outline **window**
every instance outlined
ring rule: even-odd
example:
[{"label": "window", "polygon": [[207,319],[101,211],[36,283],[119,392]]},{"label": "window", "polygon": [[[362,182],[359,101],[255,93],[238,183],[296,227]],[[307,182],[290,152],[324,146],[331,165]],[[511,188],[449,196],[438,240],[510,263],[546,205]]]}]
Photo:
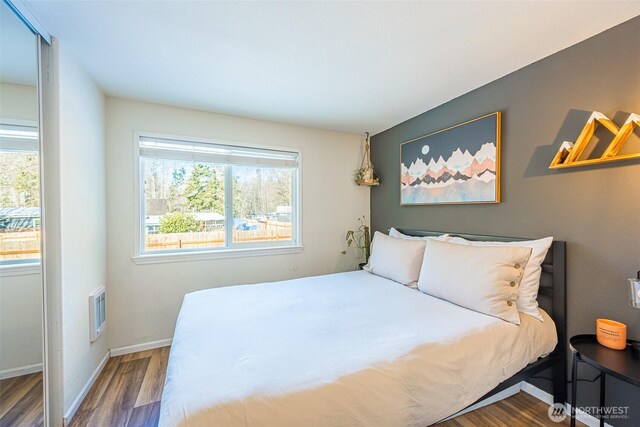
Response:
[{"label": "window", "polygon": [[0,267],[14,266],[39,262],[40,256],[40,213],[38,135],[37,129],[34,125],[0,123]]},{"label": "window", "polygon": [[140,174],[140,255],[198,252],[232,252],[236,250],[294,247],[299,246],[297,189],[299,152],[294,151],[147,136],[139,136]]}]

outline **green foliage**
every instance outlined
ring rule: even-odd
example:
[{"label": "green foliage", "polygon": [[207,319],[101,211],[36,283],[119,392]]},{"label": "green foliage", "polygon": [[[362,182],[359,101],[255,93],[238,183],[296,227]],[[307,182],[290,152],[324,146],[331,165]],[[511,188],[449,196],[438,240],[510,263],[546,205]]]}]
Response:
[{"label": "green foliage", "polygon": [[[15,178],[14,185],[15,190],[22,193],[25,206],[32,207],[38,207],[39,203],[39,181],[37,169],[33,169],[29,169],[20,171]],[[37,166],[37,164],[33,166]]]},{"label": "green foliage", "polygon": [[291,206],[291,192],[292,172],[290,169],[270,168],[261,168],[234,166],[234,171],[237,175],[234,178],[233,205],[235,218],[245,218],[257,214],[264,214],[276,211],[277,206]]},{"label": "green foliage", "polygon": [[362,180],[364,176],[364,169],[355,169],[353,173],[353,179],[355,183],[358,183],[358,181]]},{"label": "green foliage", "polygon": [[191,215],[183,213],[174,213],[165,215],[160,218],[159,233],[178,233],[200,231],[203,226]]},{"label": "green foliage", "polygon": [[186,203],[189,210],[193,212],[216,212],[224,215],[224,177],[216,168],[208,165],[200,164],[196,164],[186,183],[185,189]]},{"label": "green foliage", "polygon": [[[263,215],[275,212],[278,206],[292,206],[292,170],[287,168],[258,167],[233,165],[232,170],[233,176],[225,176],[225,170],[223,165],[203,163],[190,164],[186,162],[151,159],[145,162],[145,198],[166,201],[166,211],[171,212],[193,213],[200,212],[214,212],[226,216],[225,205],[229,200],[225,200],[225,179],[233,179],[232,196],[233,214],[235,218],[249,218],[253,215]],[[161,202],[155,204],[161,207]]]},{"label": "green foliage", "polygon": [[[370,254],[370,249],[371,243],[369,226],[365,224],[365,217],[364,215],[358,219],[359,226],[354,230],[347,230],[345,238],[348,247],[358,249],[360,257],[364,257],[364,262],[368,261]],[[346,254],[345,250],[342,254]]]},{"label": "green foliage", "polygon": [[0,182],[0,206],[7,207],[39,207],[39,164],[37,154],[16,152],[0,152]]},{"label": "green foliage", "polygon": [[169,187],[169,191],[167,205],[169,212],[180,212],[184,210],[186,204],[186,200],[182,195],[182,189],[184,185],[186,172],[186,168],[182,167],[177,169],[172,172],[172,179],[171,183]]}]

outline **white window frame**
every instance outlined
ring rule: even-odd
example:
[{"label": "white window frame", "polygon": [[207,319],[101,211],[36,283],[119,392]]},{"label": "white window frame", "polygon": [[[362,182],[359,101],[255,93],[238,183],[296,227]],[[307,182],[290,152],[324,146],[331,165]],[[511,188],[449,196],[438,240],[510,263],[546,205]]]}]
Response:
[{"label": "white window frame", "polygon": [[[147,264],[215,259],[299,253],[303,251],[302,238],[301,213],[302,201],[300,187],[302,180],[302,150],[294,148],[271,146],[243,142],[182,136],[149,132],[135,131],[134,136],[134,172],[135,240],[133,260],[135,264]],[[156,251],[145,250],[145,235],[143,231],[145,227],[145,207],[143,158],[140,154],[140,139],[145,137],[166,139],[208,144],[218,144],[255,149],[275,150],[296,153],[297,157],[297,165],[292,182],[292,241],[286,241],[234,243],[232,237],[232,227],[227,226],[228,220],[233,218],[233,206],[226,196],[232,193],[233,179],[226,179],[231,176],[231,164],[224,164],[225,176],[225,247],[197,248]]]},{"label": "white window frame", "polygon": [[[13,264],[6,264],[0,265],[0,277],[5,277],[37,274],[41,274],[41,265],[42,251],[39,258]],[[0,128],[2,125],[33,128],[37,133],[38,129],[38,121],[17,119],[0,118]],[[41,161],[39,147],[39,135],[34,142],[25,141],[19,138],[15,139],[16,149],[28,151],[35,151],[38,155],[40,163]],[[0,149],[7,144],[0,142]],[[42,169],[38,169],[39,176]]]}]

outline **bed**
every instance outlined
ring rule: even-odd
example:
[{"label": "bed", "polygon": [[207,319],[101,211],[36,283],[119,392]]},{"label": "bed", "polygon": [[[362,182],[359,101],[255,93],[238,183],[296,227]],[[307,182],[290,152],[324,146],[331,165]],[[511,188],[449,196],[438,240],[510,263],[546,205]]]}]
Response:
[{"label": "bed", "polygon": [[[186,295],[177,322],[161,404],[160,426],[231,426],[235,425],[270,426],[349,426],[353,425],[422,426],[432,424],[547,368],[554,368],[554,398],[564,403],[566,394],[564,352],[564,329],[564,242],[555,241],[545,260],[538,301],[543,311],[544,323],[521,313],[521,324],[517,325],[461,307],[364,271],[342,273],[278,282],[204,290]],[[403,230],[408,234],[425,236],[432,232]],[[489,236],[461,235],[476,240],[489,240]]]}]

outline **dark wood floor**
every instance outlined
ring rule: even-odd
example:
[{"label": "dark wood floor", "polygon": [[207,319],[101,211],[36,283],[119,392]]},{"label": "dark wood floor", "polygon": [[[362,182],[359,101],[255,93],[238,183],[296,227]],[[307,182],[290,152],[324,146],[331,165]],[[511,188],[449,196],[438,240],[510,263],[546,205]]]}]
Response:
[{"label": "dark wood floor", "polygon": [[166,372],[166,368],[169,352],[169,347],[162,348],[129,354],[110,358],[102,372],[98,377],[70,423],[70,427],[98,426],[113,427],[148,427],[157,426],[159,414],[161,396]]},{"label": "dark wood floor", "polygon": [[[549,405],[522,391],[517,394],[501,401],[481,408],[444,422],[437,425],[437,427],[471,427],[480,426],[503,427],[525,426],[530,427],[538,427],[569,426],[569,417],[560,423],[552,421],[548,416],[548,411]],[[577,422],[576,425],[583,426],[584,424]]]},{"label": "dark wood floor", "polygon": [[0,426],[4,427],[15,426],[27,426],[31,427],[39,426],[43,426],[43,388],[42,373],[35,373],[11,378],[0,381]]},{"label": "dark wood floor", "polygon": [[[168,347],[110,358],[71,422],[71,427],[97,426],[120,427],[148,427],[157,426],[159,414],[160,402],[169,352]],[[554,423],[547,416],[548,405],[523,392],[504,400],[437,425],[441,427],[465,427],[488,426],[502,427],[525,426],[548,426],[569,425],[567,420],[563,423]]]}]

